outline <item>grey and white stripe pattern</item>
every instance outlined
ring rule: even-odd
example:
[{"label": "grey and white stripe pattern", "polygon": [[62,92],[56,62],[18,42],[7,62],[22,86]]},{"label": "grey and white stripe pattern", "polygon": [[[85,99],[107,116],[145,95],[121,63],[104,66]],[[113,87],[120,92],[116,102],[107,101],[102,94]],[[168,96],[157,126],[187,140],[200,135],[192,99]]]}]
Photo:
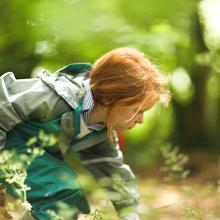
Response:
[{"label": "grey and white stripe pattern", "polygon": [[107,126],[103,123],[98,123],[90,125],[88,125],[89,117],[94,107],[94,102],[92,92],[90,86],[90,79],[86,79],[88,80],[83,81],[83,86],[86,91],[85,95],[83,99],[82,106],[82,115],[84,120],[86,124],[89,129],[99,131],[105,128]]}]

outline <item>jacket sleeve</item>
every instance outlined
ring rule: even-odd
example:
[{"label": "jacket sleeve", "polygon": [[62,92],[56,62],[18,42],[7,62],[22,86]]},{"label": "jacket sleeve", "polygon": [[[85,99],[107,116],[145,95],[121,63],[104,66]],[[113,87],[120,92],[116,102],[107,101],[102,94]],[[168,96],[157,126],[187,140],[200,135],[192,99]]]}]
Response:
[{"label": "jacket sleeve", "polygon": [[123,162],[123,156],[121,151],[120,151],[118,143],[116,138],[115,144],[111,144],[107,138],[105,141],[99,144],[79,152],[82,163],[92,174],[99,183],[109,192],[109,196],[116,210],[120,216],[122,216],[132,212],[136,212],[138,202],[139,194],[136,185],[136,179],[133,173],[128,165]]},{"label": "jacket sleeve", "polygon": [[45,119],[49,116],[53,109],[59,97],[47,86],[39,79],[28,79],[16,80],[13,73],[9,72],[10,73],[6,73],[0,77],[0,149],[4,148],[7,133],[11,130],[17,125],[21,123],[31,117],[38,119]]}]

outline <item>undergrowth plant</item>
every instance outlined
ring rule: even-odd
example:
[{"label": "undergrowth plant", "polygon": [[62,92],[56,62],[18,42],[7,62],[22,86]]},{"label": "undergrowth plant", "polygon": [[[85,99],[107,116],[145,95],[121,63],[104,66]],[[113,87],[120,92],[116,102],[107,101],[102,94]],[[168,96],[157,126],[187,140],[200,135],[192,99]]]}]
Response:
[{"label": "undergrowth plant", "polygon": [[188,161],[188,156],[184,154],[179,152],[179,147],[171,147],[171,145],[166,145],[161,148],[161,153],[164,163],[161,169],[162,171],[166,173],[166,178],[165,176],[164,180],[169,182],[174,181],[181,181],[187,178],[190,172],[185,167]]},{"label": "undergrowth plant", "polygon": [[[184,154],[179,152],[179,147],[171,147],[169,144],[161,148],[161,152],[164,163],[161,170],[167,174],[164,179],[166,182],[173,183],[180,182],[180,190],[181,197],[180,202],[181,206],[181,210],[179,210],[181,213],[181,220],[220,220],[220,218],[216,217],[212,212],[212,210],[205,210],[200,207],[199,204],[202,198],[198,191],[194,189],[192,185],[187,184],[186,179],[189,175],[190,171],[186,169],[186,167],[188,160],[188,156]],[[154,220],[160,220],[157,218]]]},{"label": "undergrowth plant", "polygon": [[[30,211],[32,207],[31,206],[27,199],[27,191],[32,189],[24,182],[27,176],[27,168],[32,162],[35,158],[40,156],[45,152],[45,147],[49,147],[54,145],[57,141],[57,139],[54,135],[50,134],[46,134],[42,129],[38,136],[30,138],[26,144],[28,149],[25,153],[20,153],[15,149],[8,150],[6,149],[1,151],[0,156],[0,182],[3,188],[5,184],[9,184],[15,191],[17,196],[16,203],[21,205],[28,211]],[[8,208],[15,207],[11,204],[9,204]]]}]

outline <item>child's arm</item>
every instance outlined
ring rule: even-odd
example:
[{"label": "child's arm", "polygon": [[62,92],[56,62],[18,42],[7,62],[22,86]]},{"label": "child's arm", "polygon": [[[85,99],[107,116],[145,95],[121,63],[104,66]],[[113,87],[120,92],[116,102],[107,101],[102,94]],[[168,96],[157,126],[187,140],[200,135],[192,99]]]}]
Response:
[{"label": "child's arm", "polygon": [[[102,187],[106,188],[109,193],[110,198],[114,206],[120,217],[128,217],[127,219],[138,219],[138,216],[135,214],[138,202],[139,194],[136,185],[136,181],[135,177],[133,173],[128,165],[124,164],[122,152],[119,149],[118,144],[113,145],[107,140],[93,147],[83,150],[79,152],[81,157],[82,163],[93,175],[97,180],[102,180],[103,178],[107,179],[107,183],[105,180],[105,185]],[[129,213],[133,216],[137,216],[137,218],[130,218]]]},{"label": "child's arm", "polygon": [[54,108],[59,98],[59,96],[54,92],[39,79],[28,79],[16,80],[13,73],[6,73],[0,77],[0,149],[4,148],[7,131],[8,132],[11,130],[17,125],[30,118],[39,119],[46,119]]}]

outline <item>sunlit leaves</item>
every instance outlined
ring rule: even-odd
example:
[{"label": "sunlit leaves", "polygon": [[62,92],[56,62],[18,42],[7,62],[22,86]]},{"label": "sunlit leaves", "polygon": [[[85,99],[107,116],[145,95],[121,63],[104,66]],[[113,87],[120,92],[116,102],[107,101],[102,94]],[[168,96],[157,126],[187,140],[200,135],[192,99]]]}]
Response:
[{"label": "sunlit leaves", "polygon": [[178,100],[178,101],[182,103],[189,103],[194,93],[194,88],[189,75],[183,68],[178,68],[173,72],[172,77],[171,83],[174,95],[174,98]]},{"label": "sunlit leaves", "polygon": [[202,0],[200,6],[200,11],[203,22],[205,27],[205,31],[206,41],[207,45],[212,48],[216,48],[216,47],[220,46],[220,25],[219,27],[220,21],[220,15],[219,11],[220,5],[220,1],[218,0]]}]

